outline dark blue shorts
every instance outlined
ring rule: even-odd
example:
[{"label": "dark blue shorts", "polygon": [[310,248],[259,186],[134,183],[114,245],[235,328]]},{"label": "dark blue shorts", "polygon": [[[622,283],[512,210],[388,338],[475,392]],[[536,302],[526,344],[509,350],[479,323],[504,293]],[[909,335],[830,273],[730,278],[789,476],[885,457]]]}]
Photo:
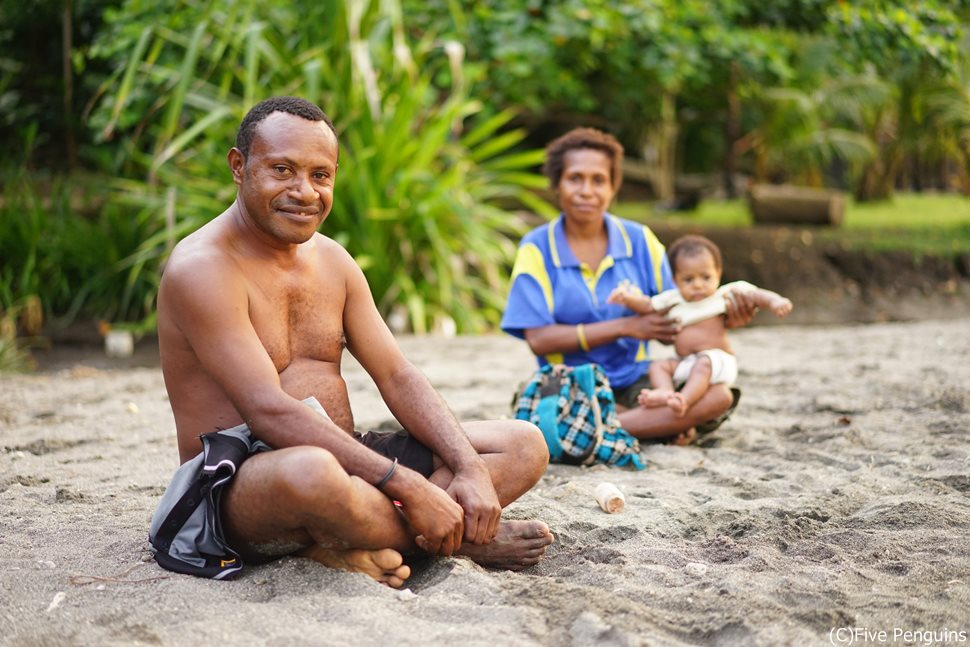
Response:
[{"label": "dark blue shorts", "polygon": [[389,458],[397,458],[400,464],[418,472],[427,478],[431,476],[433,469],[433,454],[431,450],[415,439],[407,431],[401,430],[396,432],[381,432],[373,431],[362,434],[355,432],[354,437],[365,446],[382,455]]}]

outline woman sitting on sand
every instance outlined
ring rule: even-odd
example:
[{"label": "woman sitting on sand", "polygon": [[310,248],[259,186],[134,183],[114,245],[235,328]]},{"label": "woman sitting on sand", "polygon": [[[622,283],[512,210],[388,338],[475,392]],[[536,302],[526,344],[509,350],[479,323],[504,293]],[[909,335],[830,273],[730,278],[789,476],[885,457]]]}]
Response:
[{"label": "woman sitting on sand", "polygon": [[[677,439],[686,443],[694,437],[694,428],[704,434],[718,427],[737,403],[737,398],[725,385],[715,385],[680,416],[668,408],[645,408],[637,406],[637,396],[643,388],[649,388],[647,342],[652,339],[670,345],[675,339],[679,324],[666,316],[667,310],[632,315],[623,306],[606,302],[609,296],[620,284],[634,286],[647,297],[675,287],[663,245],[647,226],[609,215],[608,208],[622,181],[623,146],[612,136],[594,129],[577,128],[548,144],[543,170],[556,194],[562,214],[557,219],[530,231],[521,241],[512,274],[512,284],[501,326],[504,331],[526,340],[540,365],[562,363],[573,366],[591,362],[601,366],[613,386],[622,427],[638,438]],[[735,327],[747,324],[755,314],[755,304],[743,294],[737,294],[727,308],[727,326]]]}]

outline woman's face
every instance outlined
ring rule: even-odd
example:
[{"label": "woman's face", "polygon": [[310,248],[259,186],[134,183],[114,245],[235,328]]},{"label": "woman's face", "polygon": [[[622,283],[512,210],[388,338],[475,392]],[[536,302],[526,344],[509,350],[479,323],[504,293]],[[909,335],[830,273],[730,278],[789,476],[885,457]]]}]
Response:
[{"label": "woman's face", "polygon": [[579,223],[601,221],[615,193],[611,179],[612,164],[610,158],[602,151],[582,148],[568,151],[564,156],[563,171],[556,189],[561,209],[567,220]]}]

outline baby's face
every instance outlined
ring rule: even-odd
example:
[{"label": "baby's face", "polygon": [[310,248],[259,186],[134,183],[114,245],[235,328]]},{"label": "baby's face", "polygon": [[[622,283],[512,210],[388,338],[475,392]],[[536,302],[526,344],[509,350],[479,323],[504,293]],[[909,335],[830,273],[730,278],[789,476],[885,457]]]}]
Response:
[{"label": "baby's face", "polygon": [[674,281],[683,298],[687,301],[698,301],[712,295],[718,288],[721,277],[721,271],[717,268],[713,255],[705,249],[697,253],[679,257],[674,272]]}]

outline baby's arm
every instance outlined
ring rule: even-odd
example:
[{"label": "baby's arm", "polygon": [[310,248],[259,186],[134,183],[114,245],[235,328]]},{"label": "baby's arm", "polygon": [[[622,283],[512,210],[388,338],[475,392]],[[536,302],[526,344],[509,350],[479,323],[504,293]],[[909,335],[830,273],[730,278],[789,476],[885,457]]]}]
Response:
[{"label": "baby's arm", "polygon": [[650,298],[642,294],[635,293],[629,289],[627,285],[620,285],[611,292],[607,299],[607,303],[618,304],[628,308],[638,314],[647,314],[654,311]]},{"label": "baby's arm", "polygon": [[764,289],[758,288],[751,293],[754,298],[757,307],[771,310],[777,316],[783,318],[789,314],[793,308],[792,302],[788,299],[772,291]]}]

